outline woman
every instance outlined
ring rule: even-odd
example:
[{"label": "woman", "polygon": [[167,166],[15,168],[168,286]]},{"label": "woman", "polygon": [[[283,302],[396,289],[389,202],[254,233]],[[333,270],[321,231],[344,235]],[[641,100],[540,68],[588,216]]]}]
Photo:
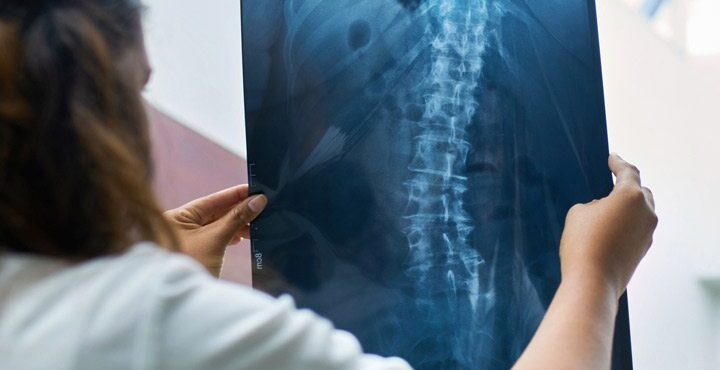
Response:
[{"label": "woman", "polygon": [[[248,224],[267,204],[265,196],[248,197],[247,187],[238,186],[162,214],[150,190],[151,165],[141,91],[150,74],[142,39],[139,0],[4,0],[0,5],[0,247],[0,369],[409,369],[407,362],[363,354],[356,339],[310,312],[295,309],[290,298],[273,299],[252,290],[216,280],[225,246],[248,233]],[[618,302],[635,269],[649,247],[657,220],[650,191],[641,187],[638,170],[615,155],[608,162],[618,181],[609,197],[573,208],[568,215],[561,244],[562,284],[534,339],[516,365],[516,369],[609,369],[613,324]]]}]

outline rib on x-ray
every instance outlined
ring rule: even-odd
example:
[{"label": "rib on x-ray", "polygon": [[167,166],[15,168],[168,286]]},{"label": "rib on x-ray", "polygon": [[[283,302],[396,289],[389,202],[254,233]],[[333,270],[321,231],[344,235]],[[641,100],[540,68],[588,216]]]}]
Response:
[{"label": "rib on x-ray", "polygon": [[[335,325],[356,335],[367,352],[404,358],[418,369],[508,369],[520,355],[539,325],[560,281],[558,246],[567,210],[574,204],[606,196],[612,184],[607,165],[607,140],[594,0],[242,0],[243,61],[251,191],[268,195],[271,205],[252,227],[254,286],[273,294],[291,294],[299,304],[331,319]],[[616,330],[614,367],[631,368],[627,311],[623,305]]]}]

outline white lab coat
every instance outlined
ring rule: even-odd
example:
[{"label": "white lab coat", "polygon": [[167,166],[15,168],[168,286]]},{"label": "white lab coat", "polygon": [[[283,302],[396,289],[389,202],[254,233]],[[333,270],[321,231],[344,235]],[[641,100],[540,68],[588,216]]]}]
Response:
[{"label": "white lab coat", "polygon": [[136,245],[123,256],[105,257],[74,266],[56,259],[0,253],[0,370],[92,370],[199,369],[207,370],[242,369],[282,370],[286,369],[339,370],[406,370],[411,368],[405,361],[363,354],[358,342],[351,334],[335,329],[330,322],[309,311],[296,309],[292,300],[288,296],[277,300],[248,288],[214,279],[190,258],[164,251],[149,243]]}]

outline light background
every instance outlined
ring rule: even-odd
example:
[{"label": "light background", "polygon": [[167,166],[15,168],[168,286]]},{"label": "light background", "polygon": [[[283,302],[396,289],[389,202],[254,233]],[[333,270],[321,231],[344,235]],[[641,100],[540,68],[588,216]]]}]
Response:
[{"label": "light background", "polygon": [[[716,0],[678,0],[663,16],[668,22],[651,22],[634,9],[636,0],[599,0],[598,12],[611,148],[642,168],[644,182],[656,193],[660,223],[653,248],[639,269],[630,288],[630,313],[636,369],[720,369],[720,332],[720,185],[720,63],[720,54],[713,52],[712,39],[689,40],[678,26],[690,18],[692,1],[720,1]],[[146,93],[147,99],[162,111],[239,156],[245,156],[242,97],[240,9],[238,0],[147,0],[146,29],[148,46],[155,69],[153,80]],[[248,273],[246,252],[237,254],[227,267],[238,280]],[[705,45],[702,53],[692,52],[698,43]]]}]

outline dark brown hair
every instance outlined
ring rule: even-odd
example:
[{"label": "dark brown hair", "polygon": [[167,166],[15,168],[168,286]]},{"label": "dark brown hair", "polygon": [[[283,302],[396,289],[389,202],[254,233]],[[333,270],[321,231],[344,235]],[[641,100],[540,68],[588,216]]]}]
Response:
[{"label": "dark brown hair", "polygon": [[141,45],[140,0],[2,0],[0,7],[0,249],[80,260],[121,252],[136,241],[147,240],[169,245],[173,243],[174,237],[155,200],[150,184],[151,166],[147,123],[139,85],[118,62]]}]

